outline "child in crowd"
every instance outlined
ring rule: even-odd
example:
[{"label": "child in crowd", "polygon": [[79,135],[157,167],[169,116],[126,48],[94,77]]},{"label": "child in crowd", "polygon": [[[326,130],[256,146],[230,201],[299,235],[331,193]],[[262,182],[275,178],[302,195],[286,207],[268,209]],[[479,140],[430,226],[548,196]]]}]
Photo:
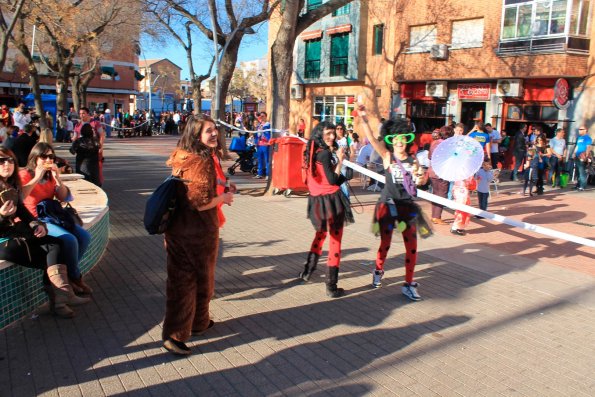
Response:
[{"label": "child in crowd", "polygon": [[541,154],[537,153],[536,149],[532,148],[527,151],[527,156],[526,161],[524,167],[524,184],[522,194],[526,195],[527,186],[529,189],[529,195],[533,196],[532,190],[537,180],[538,172],[540,165],[542,165],[543,161]]},{"label": "child in crowd", "polygon": [[249,149],[250,148],[255,146],[255,141],[254,134],[252,133],[247,133],[248,137],[246,141],[246,145]]},{"label": "child in crowd", "polygon": [[[476,186],[474,178],[472,176],[462,181],[455,181],[452,187],[453,200],[459,204],[470,205],[471,202],[470,197],[470,191],[475,190]],[[456,210],[454,220],[452,224],[450,232],[457,235],[463,236],[467,233],[465,230],[469,223],[470,218],[470,214],[460,210]]]},{"label": "child in crowd", "polygon": [[491,162],[489,158],[485,158],[481,168],[480,168],[476,174],[477,184],[477,192],[479,204],[479,208],[484,211],[487,211],[489,194],[490,183],[494,178],[494,172],[492,168]]}]

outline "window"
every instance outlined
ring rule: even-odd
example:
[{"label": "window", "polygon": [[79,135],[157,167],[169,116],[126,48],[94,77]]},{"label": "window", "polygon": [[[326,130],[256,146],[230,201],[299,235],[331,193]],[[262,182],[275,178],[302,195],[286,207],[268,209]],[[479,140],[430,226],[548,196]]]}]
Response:
[{"label": "window", "polygon": [[[591,0],[543,0],[529,1],[505,0],[501,39],[505,40],[510,39],[522,39],[532,37],[538,38],[558,35],[570,35],[587,36],[588,26],[591,4]],[[570,26],[567,26],[567,18],[570,12]]]},{"label": "window", "polygon": [[307,0],[307,11],[310,11],[315,9],[322,5],[322,0]]},{"label": "window", "polygon": [[344,33],[332,35],[331,40],[330,74],[331,77],[336,76],[343,76],[347,75],[348,67],[349,34],[350,33]]},{"label": "window", "polygon": [[410,28],[410,33],[409,52],[429,52],[432,45],[436,44],[436,36],[437,32],[436,25],[432,24],[432,25],[415,26]]},{"label": "window", "polygon": [[319,39],[317,40],[311,40],[306,42],[305,49],[305,70],[304,74],[305,78],[310,79],[315,79],[320,77],[320,70],[321,48],[321,40]]},{"label": "window", "polygon": [[335,124],[341,122],[345,123],[348,126],[353,125],[354,118],[351,115],[356,105],[348,103],[348,97],[344,96],[326,96],[324,97],[315,97],[314,104],[314,112],[313,116],[318,117],[320,121],[329,121]]},{"label": "window", "polygon": [[588,31],[588,26],[591,4],[592,2],[588,0],[580,1],[575,0],[572,5],[570,15],[570,30],[569,34],[574,35],[586,36]]},{"label": "window", "polygon": [[484,21],[483,17],[476,19],[461,21],[455,21],[452,25],[452,48],[463,48],[482,47],[483,43]]},{"label": "window", "polygon": [[344,15],[348,15],[350,12],[350,4],[348,4],[334,11],[332,14],[333,17]]},{"label": "window", "polygon": [[520,121],[557,121],[558,119],[558,109],[553,106],[534,104],[529,104],[525,105],[508,105],[507,118],[511,120]]},{"label": "window", "polygon": [[384,28],[384,24],[374,25],[374,41],[373,54],[376,55],[381,55],[383,50],[383,40]]}]

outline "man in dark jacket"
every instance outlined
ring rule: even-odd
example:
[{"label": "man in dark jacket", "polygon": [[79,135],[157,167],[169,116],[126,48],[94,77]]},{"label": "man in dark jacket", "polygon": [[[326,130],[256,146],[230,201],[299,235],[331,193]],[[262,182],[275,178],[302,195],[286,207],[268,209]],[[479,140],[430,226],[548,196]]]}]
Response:
[{"label": "man in dark jacket", "polygon": [[520,126],[520,128],[517,132],[514,137],[513,149],[513,153],[515,158],[515,163],[513,171],[511,175],[511,180],[516,181],[518,180],[518,173],[519,167],[523,166],[523,161],[526,155],[527,149],[526,137],[525,136],[527,129],[527,125],[523,123]]},{"label": "man in dark jacket", "polygon": [[12,149],[18,159],[18,163],[19,167],[25,167],[27,164],[27,160],[30,153],[32,149],[37,142],[38,138],[35,126],[31,124],[27,124],[24,128],[24,133],[21,134],[15,139],[14,144]]}]

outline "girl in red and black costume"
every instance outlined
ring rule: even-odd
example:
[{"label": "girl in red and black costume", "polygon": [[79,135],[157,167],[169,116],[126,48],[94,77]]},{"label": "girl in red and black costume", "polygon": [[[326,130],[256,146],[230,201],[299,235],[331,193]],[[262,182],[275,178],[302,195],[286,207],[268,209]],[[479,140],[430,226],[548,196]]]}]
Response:
[{"label": "girl in red and black costume", "polygon": [[409,144],[414,137],[406,120],[388,120],[383,123],[380,133],[380,141],[374,137],[367,120],[364,106],[360,105],[359,110],[364,130],[373,147],[382,159],[386,177],[386,182],[375,208],[374,221],[381,238],[381,242],[377,254],[376,267],[373,273],[373,288],[381,287],[381,280],[384,273],[384,266],[391,242],[394,228],[401,231],[405,247],[405,282],[402,288],[402,293],[411,300],[415,301],[422,300],[417,290],[418,284],[413,281],[414,271],[417,260],[417,238],[418,224],[424,232],[424,237],[431,233],[429,227],[423,218],[420,207],[414,203],[413,198],[407,191],[403,184],[403,170],[413,176],[419,167],[416,159],[408,154]]},{"label": "girl in red and black costume", "polygon": [[328,122],[321,122],[313,130],[304,155],[304,159],[307,176],[307,185],[310,193],[308,201],[308,217],[311,221],[316,231],[304,269],[298,277],[305,282],[309,280],[317,266],[327,234],[330,232],[330,242],[327,266],[328,271],[327,286],[327,296],[335,298],[344,295],[344,290],[337,287],[341,250],[341,242],[344,224],[348,222],[353,223],[353,217],[348,200],[340,189],[340,185],[346,180],[341,173],[341,167],[344,157],[344,150],[338,147],[335,141],[335,125]]}]

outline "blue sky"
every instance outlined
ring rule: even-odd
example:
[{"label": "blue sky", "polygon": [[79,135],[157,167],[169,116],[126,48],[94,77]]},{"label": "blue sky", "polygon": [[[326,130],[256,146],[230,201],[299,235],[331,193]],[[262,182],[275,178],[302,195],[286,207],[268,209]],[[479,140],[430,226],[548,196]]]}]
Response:
[{"label": "blue sky", "polygon": [[[268,24],[264,23],[254,30],[258,31],[254,35],[244,36],[240,49],[238,58],[238,62],[258,59],[266,56],[267,50],[267,44]],[[186,58],[186,54],[182,47],[173,38],[170,45],[164,48],[162,47],[151,46],[143,43],[143,47],[146,51],[146,59],[157,59],[166,58],[168,59],[183,69],[181,75],[182,79],[189,78],[189,72]],[[205,50],[205,44],[199,43],[194,50],[194,67],[197,74],[207,73],[210,62],[212,51],[210,53]],[[212,48],[212,42],[208,45]]]}]

